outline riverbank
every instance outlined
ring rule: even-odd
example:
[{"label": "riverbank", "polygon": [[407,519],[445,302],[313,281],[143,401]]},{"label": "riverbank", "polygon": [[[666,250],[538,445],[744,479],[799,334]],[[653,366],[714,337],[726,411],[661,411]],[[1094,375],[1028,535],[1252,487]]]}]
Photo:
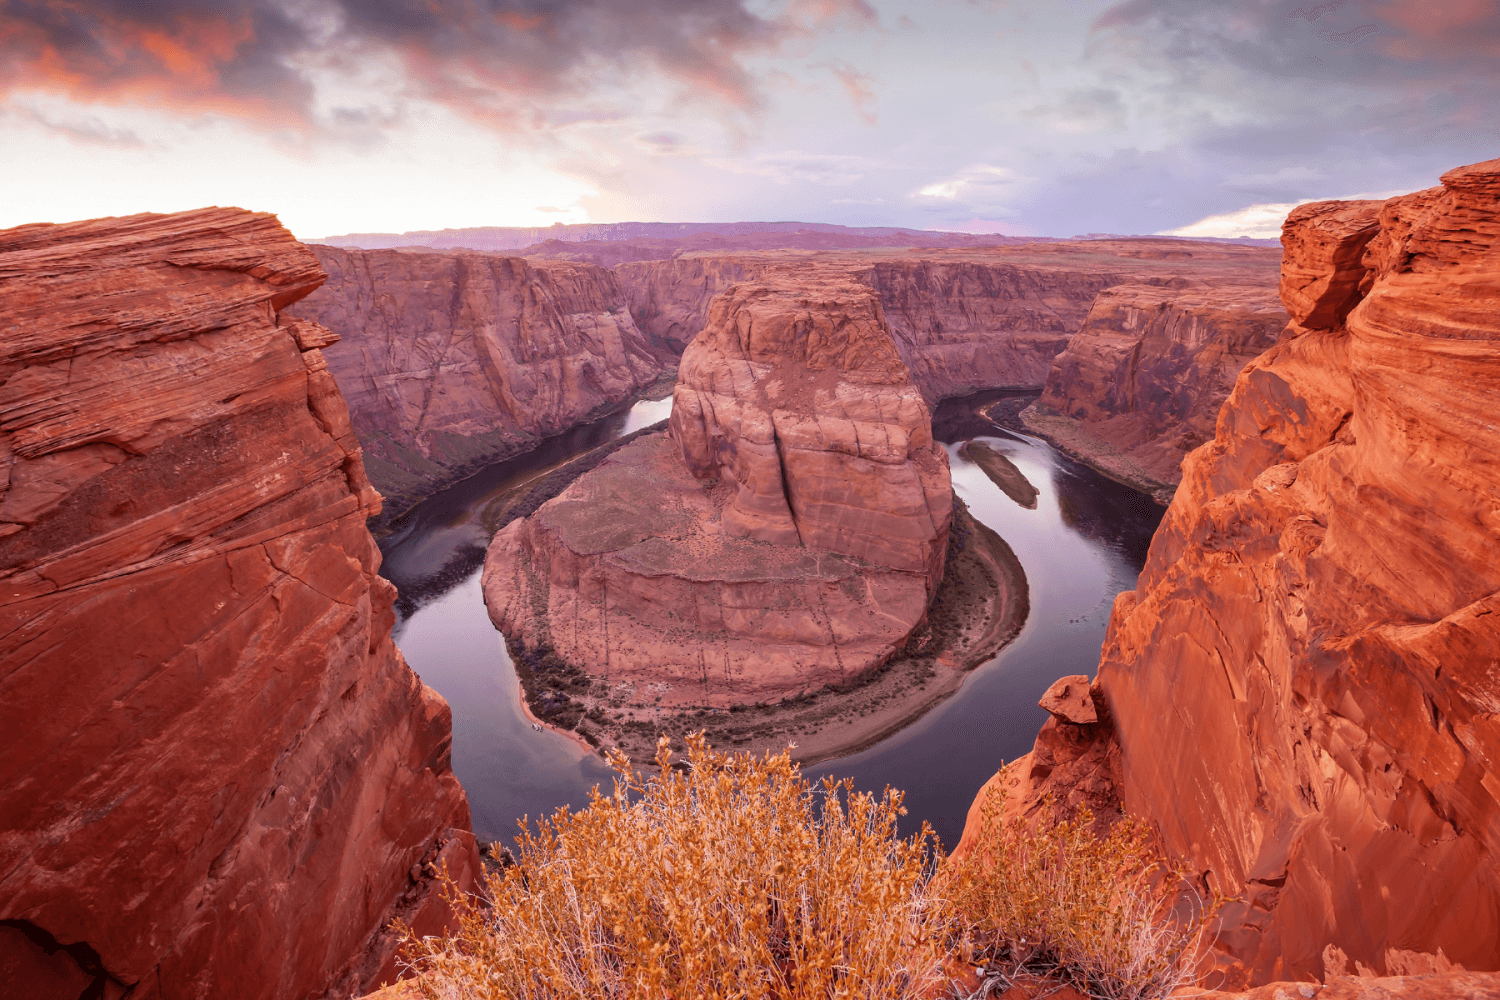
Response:
[{"label": "riverbank", "polygon": [[[463,464],[451,466],[382,495],[383,506],[380,514],[368,520],[367,524],[376,541],[382,541],[398,530],[398,523],[425,501],[489,468],[533,451],[547,442],[540,440],[524,442],[503,450],[479,454]],[[565,434],[592,423],[627,413],[641,401],[659,401],[671,397],[678,371],[675,365],[661,371],[652,383],[644,387],[633,397],[620,403],[602,406],[584,416],[561,434]],[[618,440],[602,447],[618,446]]]},{"label": "riverbank", "polygon": [[1042,438],[1060,452],[1115,481],[1147,495],[1163,507],[1169,506],[1175,494],[1177,484],[1160,480],[1118,450],[1114,445],[1090,435],[1079,422],[1066,417],[1040,413],[1034,399],[1024,406],[1019,399],[1007,399],[990,405],[982,410],[985,416],[1001,426]]}]

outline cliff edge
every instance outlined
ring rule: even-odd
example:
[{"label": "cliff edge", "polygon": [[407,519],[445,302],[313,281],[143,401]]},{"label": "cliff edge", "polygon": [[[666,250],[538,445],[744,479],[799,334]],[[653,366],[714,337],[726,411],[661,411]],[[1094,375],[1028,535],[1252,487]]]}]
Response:
[{"label": "cliff edge", "polygon": [[463,880],[478,869],[466,798],[449,768],[450,710],[408,668],[390,639],[393,588],[376,574],[380,556],[364,523],[380,506],[322,351],[336,339],[325,329],[279,312],[324,281],[319,262],[269,215],[208,208],[202,211],[22,227],[0,232],[0,729],[8,737],[0,774],[0,969],[40,997],[237,998],[276,1000],[345,996],[395,976],[388,922],[398,916],[430,930],[444,917],[431,877],[439,863]]},{"label": "cliff edge", "polygon": [[[1451,170],[1436,188],[1381,202],[1325,202],[1300,206],[1286,220],[1281,295],[1293,321],[1286,338],[1243,371],[1219,417],[1214,440],[1192,454],[1136,589],[1117,598],[1091,698],[1104,704],[1113,735],[1072,730],[1066,757],[1077,774],[1109,783],[1129,813],[1151,819],[1167,852],[1190,859],[1205,881],[1240,899],[1226,910],[1220,945],[1239,980],[1322,979],[1347,971],[1391,976],[1500,966],[1500,548],[1500,159]],[[1035,767],[1001,773],[1028,802],[1047,787],[1068,796],[1068,773]]]}]

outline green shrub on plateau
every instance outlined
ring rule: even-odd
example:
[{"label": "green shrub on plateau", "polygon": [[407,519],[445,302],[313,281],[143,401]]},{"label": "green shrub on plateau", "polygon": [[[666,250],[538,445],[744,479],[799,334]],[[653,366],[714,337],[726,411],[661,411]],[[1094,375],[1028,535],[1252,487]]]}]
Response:
[{"label": "green shrub on plateau", "polygon": [[1037,834],[998,821],[1000,802],[988,803],[981,845],[960,860],[942,863],[932,878],[929,828],[905,841],[895,833],[902,795],[889,789],[879,800],[832,781],[814,789],[785,753],[760,758],[713,753],[701,734],[689,737],[686,767],[674,766],[665,740],[658,746],[658,774],[647,779],[617,756],[614,794],[593,793],[589,806],[576,814],[565,809],[521,834],[516,864],[488,877],[487,902],[458,898],[459,930],[446,938],[406,938],[422,995],[437,1000],[560,1000],[564,998],[834,1000],[948,997],[941,971],[959,956],[990,968],[1050,972],[1102,997],[1136,1000],[1163,996],[1188,976],[1206,914],[1171,920],[1177,881],[1148,851],[1142,828],[1126,822],[1102,841],[1088,834],[1088,816]]}]

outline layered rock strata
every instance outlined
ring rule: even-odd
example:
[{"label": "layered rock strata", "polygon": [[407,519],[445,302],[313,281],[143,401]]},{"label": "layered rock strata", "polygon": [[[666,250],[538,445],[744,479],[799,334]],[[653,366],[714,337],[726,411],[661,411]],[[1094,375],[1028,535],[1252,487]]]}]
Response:
[{"label": "layered rock strata", "polygon": [[1043,395],[1022,417],[1026,425],[1114,477],[1167,501],[1181,477],[1181,462],[1187,453],[1213,437],[1216,416],[1244,366],[1274,344],[1286,325],[1287,315],[1272,284],[1264,279],[1248,283],[1189,279],[1167,285],[1119,285],[1099,293],[1083,322],[1051,364]]},{"label": "layered rock strata", "polygon": [[1321,979],[1355,969],[1373,975],[1500,968],[1500,678],[1500,425],[1494,420],[1500,377],[1500,160],[1449,171],[1442,186],[1384,202],[1325,202],[1298,207],[1286,221],[1283,299],[1292,316],[1291,336],[1248,366],[1221,412],[1214,441],[1193,453],[1136,589],[1117,598],[1094,690],[1106,702],[1120,764],[1114,782],[1128,812],[1151,819],[1166,852],[1192,860],[1207,883],[1240,898],[1227,909],[1219,941],[1242,980]]},{"label": "layered rock strata", "polygon": [[576,668],[629,704],[714,707],[777,700],[848,682],[889,658],[921,621],[942,574],[953,502],[945,452],[931,437],[929,412],[893,345],[874,293],[861,283],[804,280],[744,282],[715,299],[706,328],[690,345],[681,363],[669,434],[647,436],[619,450],[532,516],[498,533],[485,560],[484,593],[493,620],[529,658],[550,657]]},{"label": "layered rock strata", "polygon": [[[1271,289],[1276,281],[1277,253],[1265,248],[1212,245],[1166,240],[1097,240],[955,250],[690,254],[671,260],[620,264],[617,269],[638,325],[653,336],[683,346],[705,325],[709,301],[733,283],[770,274],[838,274],[876,289],[900,355],[929,402],[996,387],[1041,388],[1047,381],[1055,358],[1080,329],[1101,291],[1124,284],[1171,287],[1200,282]],[[1232,371],[1218,390],[1227,394]]]},{"label": "layered rock strata", "polygon": [[341,339],[326,351],[327,362],[347,400],[372,481],[386,496],[388,517],[485,465],[531,449],[544,438],[598,416],[635,398],[672,360],[672,352],[651,345],[632,320],[621,285],[613,272],[586,264],[546,262],[475,253],[404,253],[392,250],[367,251],[319,246],[311,248],[330,277],[325,285],[297,304],[295,314],[318,322]]},{"label": "layered rock strata", "polygon": [[266,214],[213,209],[1,231],[0,235],[0,645],[0,731],[8,735],[0,772],[0,966],[43,996],[292,998],[342,996],[395,975],[388,922],[398,916],[433,931],[444,912],[431,886],[436,863],[465,880],[477,867],[467,802],[449,767],[450,715],[446,702],[411,673],[390,639],[393,589],[376,574],[380,556],[364,524],[381,502],[365,478],[358,442],[322,351],[335,341],[328,331],[280,312],[323,282],[319,261]]}]

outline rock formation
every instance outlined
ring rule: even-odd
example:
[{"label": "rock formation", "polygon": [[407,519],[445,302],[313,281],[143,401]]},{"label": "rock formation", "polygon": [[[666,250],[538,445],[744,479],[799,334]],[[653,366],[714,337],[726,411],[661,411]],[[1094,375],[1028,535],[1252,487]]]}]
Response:
[{"label": "rock formation", "polygon": [[896,352],[873,291],[863,284],[805,275],[799,279],[745,282],[715,299],[705,328],[683,356],[669,433],[645,437],[616,452],[531,517],[497,534],[486,560],[484,591],[493,620],[539,669],[560,660],[633,705],[724,706],[792,697],[850,681],[889,657],[921,621],[942,573],[953,502],[945,451],[931,440],[929,412]]},{"label": "rock formation", "polygon": [[1216,415],[1245,365],[1273,345],[1288,321],[1273,286],[1264,276],[1229,275],[1212,281],[1191,279],[1164,285],[1121,285],[1105,290],[1094,301],[1084,321],[1052,363],[1043,395],[1022,417],[1027,425],[1120,480],[1168,500],[1180,478],[1182,457],[1212,437]]},{"label": "rock formation", "polygon": [[1206,881],[1241,899],[1227,909],[1220,944],[1243,980],[1319,979],[1346,971],[1409,975],[1459,966],[1475,971],[1500,969],[1500,560],[1500,423],[1500,159],[1449,171],[1436,188],[1383,202],[1327,202],[1300,206],[1286,220],[1283,298],[1293,321],[1288,337],[1245,369],[1220,415],[1214,440],[1191,455],[1136,590],[1119,595],[1094,689],[1107,706],[1113,736],[1094,735],[1092,753],[1119,757],[1110,774],[1128,812],[1151,819],[1166,852],[1190,859]]},{"label": "rock formation", "polygon": [[271,217],[228,208],[0,231],[0,568],[0,731],[7,735],[0,776],[0,969],[40,997],[176,997],[296,998],[344,995],[394,975],[387,922],[398,915],[431,931],[444,912],[431,887],[435,861],[466,879],[477,865],[465,796],[449,769],[449,707],[413,675],[390,640],[393,588],[376,575],[380,556],[364,524],[381,502],[366,480],[358,445],[322,351],[335,340],[324,328],[279,313],[323,282],[319,262]]},{"label": "rock formation", "polygon": [[706,324],[709,304],[714,297],[734,283],[760,277],[779,262],[787,262],[787,255],[695,255],[675,259],[618,264],[615,268],[635,323],[647,335],[681,353]]},{"label": "rock formation", "polygon": [[318,322],[341,339],[326,352],[328,364],[345,396],[372,481],[386,497],[388,519],[417,501],[483,466],[533,448],[542,439],[600,415],[632,399],[660,373],[672,354],[650,346],[631,318],[620,283],[612,272],[586,264],[528,262],[519,258],[472,253],[404,253],[392,250],[365,251],[318,246],[311,249],[330,276],[327,284],[296,305],[295,314]]},{"label": "rock formation", "polygon": [[[710,299],[736,282],[771,274],[838,274],[876,288],[899,354],[928,401],[999,387],[1042,388],[1055,358],[1080,329],[1101,291],[1119,285],[1175,286],[1212,280],[1216,284],[1274,286],[1277,255],[1270,249],[1161,240],[1120,240],[1042,243],[977,249],[845,252],[692,254],[672,260],[628,263],[616,267],[640,328],[662,341],[684,346],[704,325]],[[1234,373],[1230,372],[1219,391],[1226,394]]]}]

